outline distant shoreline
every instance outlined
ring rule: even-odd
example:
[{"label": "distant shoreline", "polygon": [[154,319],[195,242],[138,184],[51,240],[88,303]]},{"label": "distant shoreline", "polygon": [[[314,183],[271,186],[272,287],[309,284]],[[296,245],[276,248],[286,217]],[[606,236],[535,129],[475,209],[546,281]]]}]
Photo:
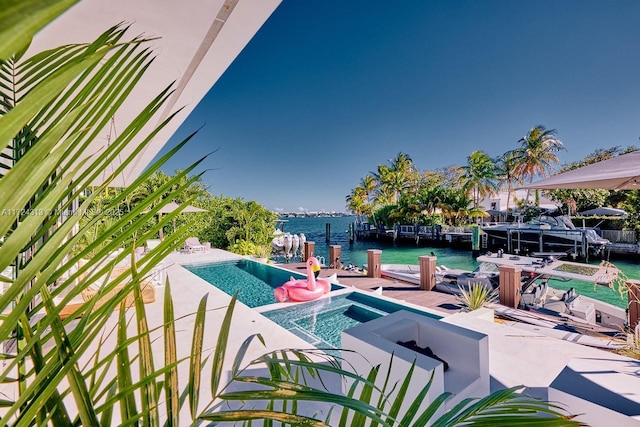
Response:
[{"label": "distant shoreline", "polygon": [[347,213],[341,212],[294,212],[282,213],[276,212],[282,218],[287,218],[310,217],[348,217],[355,215]]}]

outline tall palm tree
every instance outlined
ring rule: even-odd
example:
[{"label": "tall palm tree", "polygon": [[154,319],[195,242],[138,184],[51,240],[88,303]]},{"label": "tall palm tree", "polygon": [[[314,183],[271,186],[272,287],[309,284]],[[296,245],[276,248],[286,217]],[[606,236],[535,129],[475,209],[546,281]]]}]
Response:
[{"label": "tall palm tree", "polygon": [[498,164],[500,179],[500,184],[507,184],[507,195],[506,210],[509,210],[510,201],[514,186],[514,184],[522,184],[523,182],[516,174],[516,170],[518,158],[518,150],[511,150],[504,153],[498,160]]},{"label": "tall palm tree", "polygon": [[[550,172],[554,169],[554,164],[560,163],[555,153],[565,148],[562,142],[556,138],[556,129],[551,129],[547,130],[543,125],[537,125],[530,130],[527,134],[518,141],[522,145],[516,152],[517,159],[515,169],[517,178],[524,180],[528,178],[530,184],[537,177],[547,177]],[[529,200],[529,192],[528,190],[526,200]]]},{"label": "tall palm tree", "polygon": [[477,150],[467,157],[468,164],[462,167],[463,173],[461,181],[463,190],[467,191],[467,194],[472,193],[472,199],[475,207],[478,207],[481,199],[487,196],[495,193],[498,189],[498,169],[495,162],[487,153]]},{"label": "tall palm tree", "polygon": [[396,201],[399,199],[399,193],[403,192],[404,190],[411,189],[417,190],[418,183],[420,179],[420,175],[411,158],[407,153],[399,152],[397,156],[390,160],[391,166],[391,170],[394,171],[396,184],[395,186],[398,194]]},{"label": "tall palm tree", "polygon": [[374,176],[369,174],[362,178],[360,184],[366,195],[366,199],[369,204],[373,201],[373,196],[375,193],[378,184]]},{"label": "tall palm tree", "polygon": [[411,158],[405,153],[400,152],[395,158],[389,160],[390,165],[379,164],[376,172],[372,173],[373,177],[378,181],[378,188],[377,201],[383,204],[397,204],[403,191],[412,186],[416,186],[420,176],[415,167]]},{"label": "tall palm tree", "polygon": [[372,173],[372,175],[378,184],[376,194],[376,203],[383,205],[394,204],[397,200],[394,199],[393,195],[392,184],[391,186],[393,170],[388,166],[383,164],[378,164],[377,171]]},{"label": "tall palm tree", "polygon": [[356,186],[346,198],[346,208],[357,215],[365,215],[367,212],[367,196],[364,188],[360,186]]}]

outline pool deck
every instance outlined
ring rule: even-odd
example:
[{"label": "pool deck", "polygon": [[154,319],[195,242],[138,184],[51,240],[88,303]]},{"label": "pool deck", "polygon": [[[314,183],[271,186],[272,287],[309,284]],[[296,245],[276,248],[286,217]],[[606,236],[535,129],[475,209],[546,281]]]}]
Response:
[{"label": "pool deck", "polygon": [[[336,274],[340,284],[350,287],[354,287],[360,290],[365,291],[380,293],[380,287],[383,296],[412,304],[439,312],[443,316],[460,312],[462,307],[458,302],[455,296],[441,292],[435,291],[425,291],[421,289],[417,285],[395,279],[383,278],[371,278],[359,272],[328,268],[323,268],[319,277],[326,277]],[[288,264],[278,264],[275,266],[299,273],[305,274],[306,267],[306,263],[290,263]]]}]

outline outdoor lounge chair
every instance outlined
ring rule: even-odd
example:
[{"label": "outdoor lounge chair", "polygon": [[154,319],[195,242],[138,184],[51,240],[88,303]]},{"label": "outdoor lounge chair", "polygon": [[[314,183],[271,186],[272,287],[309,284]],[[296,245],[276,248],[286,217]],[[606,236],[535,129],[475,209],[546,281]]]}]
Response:
[{"label": "outdoor lounge chair", "polygon": [[145,253],[147,253],[151,251],[153,249],[160,245],[161,241],[160,239],[148,239],[145,244]]},{"label": "outdoor lounge chair", "polygon": [[186,239],[185,244],[185,251],[189,253],[200,252],[204,252],[207,250],[207,246],[204,245],[200,243],[199,239],[196,237],[191,237]]},{"label": "outdoor lounge chair", "polygon": [[[70,316],[81,306],[92,298],[96,297],[101,291],[102,282],[95,282],[81,292],[83,301],[71,301],[60,311],[59,316],[64,319]],[[141,294],[143,303],[151,303],[156,301],[156,295],[155,286],[149,281],[142,280],[140,283],[141,289]],[[109,299],[122,290],[125,284],[118,284],[112,291],[102,293],[99,300],[94,304],[94,310],[102,305]],[[124,298],[124,302],[126,309],[135,305],[133,290]],[[124,267],[117,267],[112,270],[110,277],[115,278],[131,267],[126,266]],[[82,312],[76,315],[81,316]]]}]

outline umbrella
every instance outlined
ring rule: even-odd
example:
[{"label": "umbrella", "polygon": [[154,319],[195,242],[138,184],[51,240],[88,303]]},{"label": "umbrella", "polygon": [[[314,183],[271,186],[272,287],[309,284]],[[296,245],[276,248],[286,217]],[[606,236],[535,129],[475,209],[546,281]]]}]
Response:
[{"label": "umbrella", "polygon": [[[173,212],[181,206],[174,202],[169,202],[161,208],[158,212],[159,216],[163,214]],[[207,210],[196,207],[191,205],[188,205],[182,209],[180,213],[188,213],[207,212]],[[161,228],[159,231],[159,236],[162,241],[163,238],[163,231]],[[173,226],[174,232],[176,227],[175,218],[173,220]]]},{"label": "umbrella", "polygon": [[630,153],[618,156],[566,172],[558,174],[542,180],[532,183],[520,188],[529,189],[558,189],[562,188],[571,189],[596,189],[623,190],[640,189],[640,151],[635,151]]},{"label": "umbrella", "polygon": [[584,216],[624,216],[627,214],[625,210],[615,208],[607,207],[600,207],[581,212],[579,212],[579,215]]},{"label": "umbrella", "polygon": [[[174,202],[169,202],[160,209],[158,213],[162,214],[174,212],[180,205]],[[194,206],[188,205],[182,209],[181,213],[188,213],[203,212],[208,211]]]}]

